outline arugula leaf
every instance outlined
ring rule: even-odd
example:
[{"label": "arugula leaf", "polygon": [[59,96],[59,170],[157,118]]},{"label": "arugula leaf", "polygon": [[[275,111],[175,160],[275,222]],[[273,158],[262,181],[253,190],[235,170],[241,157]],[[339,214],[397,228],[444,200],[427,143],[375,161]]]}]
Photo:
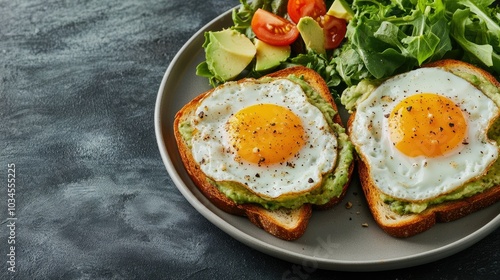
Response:
[{"label": "arugula leaf", "polygon": [[363,61],[360,55],[353,49],[352,49],[350,44],[346,44],[341,53],[337,56],[333,58],[333,60],[336,66],[336,70],[342,79],[348,87],[353,85],[364,79],[371,77],[370,73],[364,65]]},{"label": "arugula leaf", "polygon": [[305,66],[314,70],[323,77],[332,94],[335,99],[339,99],[340,97],[339,93],[336,89],[342,81],[335,68],[333,63],[327,59],[325,55],[319,54],[312,51],[308,51],[310,52],[303,54],[299,54],[295,57],[291,58],[289,63],[285,63],[284,66],[301,65]]},{"label": "arugula leaf", "polygon": [[254,38],[256,36],[251,29],[251,22],[253,15],[258,8],[263,5],[262,0],[257,0],[249,4],[248,4],[247,0],[240,0],[241,6],[238,8],[233,9],[232,14],[232,19],[234,24],[231,28],[238,31],[243,34],[250,38]]},{"label": "arugula leaf", "polygon": [[467,39],[465,34],[468,26],[472,26],[472,22],[469,18],[471,14],[469,10],[457,10],[453,15],[453,19],[454,23],[452,31],[452,35],[459,44],[467,51],[474,55],[478,59],[483,62],[487,66],[492,66],[493,64],[492,56],[493,48],[490,44],[478,44],[471,41]]},{"label": "arugula leaf", "polygon": [[457,2],[469,8],[472,13],[473,13],[486,24],[488,31],[496,35],[497,37],[500,36],[500,27],[498,23],[494,21],[494,19],[490,17],[489,13],[487,12],[488,6],[495,2],[494,0],[477,0],[473,1],[467,0],[458,0]]},{"label": "arugula leaf", "polygon": [[451,41],[450,32],[450,28],[444,27],[447,26],[449,21],[444,17],[438,19],[435,24],[430,27],[431,33],[435,35],[436,37],[440,39],[438,43],[434,49],[434,53],[428,57],[428,61],[435,61],[445,57],[453,48],[453,45]]},{"label": "arugula leaf", "polygon": [[[445,6],[441,0],[432,1],[420,0],[411,2],[402,0],[384,1],[353,0],[352,7],[356,12],[355,19],[349,23],[347,40],[350,47],[348,52],[356,51],[366,68],[374,79],[379,79],[409,70],[430,60],[442,58],[452,47],[449,37],[449,28],[445,13]],[[348,85],[355,80],[342,76],[348,81]]]},{"label": "arugula leaf", "polygon": [[489,7],[494,1],[488,0],[478,0],[474,1],[466,0],[459,0],[455,5],[451,5],[450,8],[455,8],[452,15],[451,22],[451,36],[460,46],[464,52],[463,60],[474,63],[478,63],[487,68],[498,78],[500,74],[500,19],[498,15],[499,9],[497,5],[494,9]]},{"label": "arugula leaf", "polygon": [[[393,74],[397,68],[407,62],[407,58],[399,51],[393,45],[389,44],[390,40],[386,37],[381,35],[382,31],[376,36],[375,35],[379,29],[373,24],[363,24],[358,26],[352,36],[348,38],[351,45],[352,49],[356,51],[368,71],[373,77],[377,79],[389,76]],[[379,39],[381,38],[385,41]]]},{"label": "arugula leaf", "polygon": [[[416,11],[414,15],[414,19],[409,23],[413,25],[413,31],[411,35],[405,37],[400,41],[406,46],[406,50],[413,57],[418,61],[418,65],[420,65],[424,62],[430,57],[433,56],[434,52],[440,41],[440,39],[437,35],[432,32],[431,25],[434,25],[433,21],[429,23],[430,19],[420,11]],[[442,25],[440,28],[447,29],[447,25]]]}]

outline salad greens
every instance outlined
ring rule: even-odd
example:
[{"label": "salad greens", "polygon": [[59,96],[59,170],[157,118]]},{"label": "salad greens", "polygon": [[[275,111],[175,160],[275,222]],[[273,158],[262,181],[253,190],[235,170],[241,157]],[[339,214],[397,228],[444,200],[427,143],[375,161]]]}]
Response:
[{"label": "salad greens", "polygon": [[500,71],[500,7],[497,3],[495,7],[488,7],[496,1],[490,0],[459,0],[456,4],[465,6],[456,9],[452,16],[451,31],[451,35],[465,52],[466,59],[471,61],[480,63],[493,73],[498,79]]},{"label": "salad greens", "polygon": [[[293,55],[280,66],[283,67],[299,64],[314,69],[325,79],[334,97],[338,98],[344,89],[356,85],[362,81],[379,80],[410,70],[425,63],[445,58],[452,58],[476,64],[492,73],[496,78],[500,79],[500,6],[493,0],[347,0],[355,14],[354,18],[348,23],[346,38],[341,46],[325,55],[304,51],[299,42],[292,44]],[[253,14],[259,7],[287,18],[286,12],[287,0],[255,0],[249,4],[247,0],[240,0],[241,6],[233,10],[232,17],[234,24],[231,28],[240,32],[250,38],[255,38],[250,26]],[[208,77],[214,87],[218,83],[207,69],[199,67],[198,75]],[[250,64],[247,76],[258,77],[265,74],[254,71]],[[326,1],[327,8],[334,1]]]},{"label": "salad greens", "polygon": [[[334,58],[338,68],[344,70],[339,73],[348,86],[356,84],[362,79],[367,78],[380,79],[409,70],[427,61],[436,60],[444,57],[446,53],[452,50],[452,44],[449,34],[449,27],[444,2],[440,0],[432,1],[421,0],[415,1],[353,1],[352,8],[356,12],[355,19],[348,24],[347,43],[343,45],[340,56]],[[362,65],[361,69],[356,65],[351,64],[353,59],[346,60],[346,55],[341,54],[345,52],[356,58],[354,62]],[[357,68],[353,74],[353,67]]]}]

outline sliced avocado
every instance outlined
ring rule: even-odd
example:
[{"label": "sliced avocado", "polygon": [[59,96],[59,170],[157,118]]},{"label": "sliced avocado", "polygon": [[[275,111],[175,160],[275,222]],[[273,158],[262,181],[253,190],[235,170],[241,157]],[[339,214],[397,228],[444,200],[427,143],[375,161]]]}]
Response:
[{"label": "sliced avocado", "polygon": [[317,21],[315,21],[312,17],[306,16],[300,19],[297,25],[300,34],[305,44],[308,51],[314,51],[319,54],[326,54],[325,47],[325,37],[324,32],[322,28]]},{"label": "sliced avocado", "polygon": [[347,20],[348,21],[354,18],[354,13],[350,6],[349,5],[345,0],[335,0],[332,4],[327,12],[328,15],[343,19]]},{"label": "sliced avocado", "polygon": [[291,50],[291,46],[274,46],[266,43],[256,38],[255,37],[254,42],[256,49],[256,58],[255,71],[262,71],[271,69],[277,66],[282,62],[286,60],[290,56]]},{"label": "sliced avocado", "polygon": [[253,59],[256,53],[256,49],[251,40],[244,35],[234,30],[228,29],[223,29],[225,30],[214,32],[208,32],[204,35],[206,36],[206,41],[204,45],[206,54],[206,59],[209,70],[213,73],[216,78],[222,81],[230,80],[234,78],[244,70],[250,63]]}]

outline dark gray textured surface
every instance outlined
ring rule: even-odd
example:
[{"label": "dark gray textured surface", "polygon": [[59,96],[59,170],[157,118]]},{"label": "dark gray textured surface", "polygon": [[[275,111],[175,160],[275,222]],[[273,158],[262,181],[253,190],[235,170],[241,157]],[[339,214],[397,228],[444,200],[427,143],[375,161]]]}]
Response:
[{"label": "dark gray textured surface", "polygon": [[[35,279],[262,279],[283,279],[348,278],[355,276],[377,276],[387,279],[498,279],[500,272],[500,229],[473,246],[448,258],[425,265],[401,270],[359,274],[307,269],[260,253],[234,240],[211,224],[191,207],[173,185],[160,158],[154,136],[153,113],[159,84],[169,63],[180,48],[199,28],[221,13],[238,4],[238,0],[212,1],[179,0],[151,1],[0,1],[0,183],[0,215],[2,222],[0,230],[0,278]],[[8,272],[7,166],[10,162],[16,165],[16,273]]]}]

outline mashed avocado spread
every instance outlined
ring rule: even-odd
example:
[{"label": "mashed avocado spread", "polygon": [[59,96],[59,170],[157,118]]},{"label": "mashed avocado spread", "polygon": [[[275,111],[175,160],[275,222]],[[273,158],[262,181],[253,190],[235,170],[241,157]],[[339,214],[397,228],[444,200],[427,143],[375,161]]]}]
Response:
[{"label": "mashed avocado spread", "polygon": [[[476,180],[469,182],[452,192],[426,201],[418,202],[405,201],[382,194],[381,198],[385,203],[389,205],[391,210],[399,214],[406,214],[419,213],[425,210],[429,207],[448,201],[463,199],[485,191],[495,186],[500,185],[500,159],[497,159],[492,165],[486,174]],[[459,70],[450,70],[450,72],[468,81],[479,89],[500,107],[500,89],[483,77],[471,74],[471,73]],[[365,81],[348,89],[343,93],[341,101],[348,110],[352,111],[379,83],[379,82],[372,83]],[[492,125],[488,132],[489,139],[493,140],[500,144],[500,119],[497,119]]]},{"label": "mashed avocado spread", "polygon": [[[338,137],[338,153],[337,164],[332,172],[324,175],[321,186],[309,192],[298,195],[293,195],[281,196],[275,199],[265,199],[253,193],[241,184],[234,182],[219,182],[209,179],[210,183],[214,185],[223,193],[238,204],[249,203],[256,203],[261,205],[265,208],[273,210],[281,207],[290,208],[297,208],[306,203],[321,205],[328,202],[333,198],[338,197],[342,194],[343,186],[349,181],[349,167],[354,159],[353,155],[354,147],[350,141],[343,127],[333,122],[333,118],[337,113],[330,104],[323,99],[311,86],[300,77],[291,74],[288,79],[300,85],[307,96],[309,102],[318,108],[324,115],[329,125]],[[192,135],[194,129],[188,120],[180,124],[180,131],[186,143],[190,143]],[[263,78],[271,80],[274,78]]]}]

